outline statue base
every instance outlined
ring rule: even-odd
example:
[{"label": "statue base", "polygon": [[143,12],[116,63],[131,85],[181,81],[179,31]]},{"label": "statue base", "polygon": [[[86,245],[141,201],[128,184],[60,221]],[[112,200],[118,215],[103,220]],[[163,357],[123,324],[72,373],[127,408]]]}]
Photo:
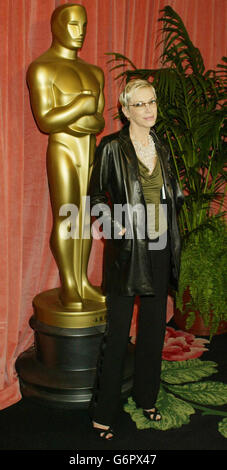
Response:
[{"label": "statue base", "polygon": [[[77,312],[65,311],[59,300],[59,289],[53,289],[37,295],[33,301],[34,313],[29,322],[34,332],[35,339],[34,346],[20,355],[16,362],[16,369],[19,377],[22,396],[32,398],[55,406],[59,405],[75,408],[87,408],[91,399],[100,343],[105,329],[106,309],[105,303],[90,301],[83,302],[83,310]],[[125,365],[121,392],[123,400],[131,393],[132,383],[134,346],[129,344]]]}]

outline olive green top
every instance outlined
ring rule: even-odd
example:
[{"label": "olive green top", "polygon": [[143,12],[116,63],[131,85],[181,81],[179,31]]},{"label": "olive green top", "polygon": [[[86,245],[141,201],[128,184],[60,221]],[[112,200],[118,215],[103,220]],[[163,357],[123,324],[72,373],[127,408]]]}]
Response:
[{"label": "olive green top", "polygon": [[[150,239],[156,238],[165,232],[167,228],[166,219],[164,212],[159,204],[161,204],[160,193],[163,183],[162,173],[159,159],[158,157],[153,171],[151,176],[147,167],[138,159],[140,176],[144,197],[146,204],[151,204],[155,206],[147,206],[147,214],[148,220],[147,225],[148,235]],[[155,209],[155,226],[154,223],[154,216],[153,212]],[[161,208],[159,217],[159,207]]]}]

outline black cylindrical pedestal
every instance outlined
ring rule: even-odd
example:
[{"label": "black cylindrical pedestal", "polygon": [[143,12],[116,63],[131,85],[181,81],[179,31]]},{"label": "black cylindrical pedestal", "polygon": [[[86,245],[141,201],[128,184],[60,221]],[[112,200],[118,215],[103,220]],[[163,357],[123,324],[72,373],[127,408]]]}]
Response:
[{"label": "black cylindrical pedestal", "polygon": [[[29,322],[35,333],[35,346],[31,348],[20,355],[16,362],[16,369],[18,373],[21,387],[21,392],[24,397],[30,397],[47,402],[54,405],[58,405],[76,408],[87,408],[91,398],[100,343],[106,325],[100,325],[83,328],[62,328],[45,324],[33,317]],[[128,353],[126,358],[122,388],[122,398],[126,398],[130,393],[132,385],[133,363],[133,355],[134,347],[129,343]]]}]

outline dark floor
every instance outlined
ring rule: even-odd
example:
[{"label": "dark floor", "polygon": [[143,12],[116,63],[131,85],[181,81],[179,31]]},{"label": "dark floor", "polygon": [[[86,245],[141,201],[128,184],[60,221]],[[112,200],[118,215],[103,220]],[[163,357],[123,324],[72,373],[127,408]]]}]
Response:
[{"label": "dark floor", "polygon": [[[159,458],[165,458],[161,451],[177,451],[176,455],[180,458],[180,451],[184,451],[184,458],[193,459],[193,451],[203,451],[203,456],[211,462],[216,452],[220,453],[227,450],[227,439],[222,436],[218,430],[218,423],[221,417],[212,415],[202,416],[201,411],[197,411],[190,419],[190,423],[179,428],[163,432],[151,429],[147,430],[138,430],[128,414],[121,409],[116,427],[117,437],[113,441],[105,442],[93,435],[87,410],[60,409],[46,406],[33,402],[29,399],[22,399],[21,401],[0,412],[0,450],[5,451],[25,450],[29,462],[29,450],[36,451],[52,451],[56,459],[57,451],[64,451],[57,458],[64,458],[65,464],[71,456],[75,456],[79,452],[80,456],[95,455],[95,451],[100,451],[100,455],[105,455],[105,451],[121,451],[121,454],[144,454],[156,452]],[[201,359],[214,361],[218,363],[218,373],[213,375],[211,379],[227,383],[227,334],[214,336],[209,346],[209,350],[204,353]],[[42,457],[42,452],[35,452],[39,461]],[[48,452],[41,462],[45,463]],[[86,462],[75,462],[75,464],[83,464]],[[221,409],[227,411],[227,405]],[[17,459],[22,455],[20,454],[15,457]],[[11,457],[15,454],[11,452]]]}]

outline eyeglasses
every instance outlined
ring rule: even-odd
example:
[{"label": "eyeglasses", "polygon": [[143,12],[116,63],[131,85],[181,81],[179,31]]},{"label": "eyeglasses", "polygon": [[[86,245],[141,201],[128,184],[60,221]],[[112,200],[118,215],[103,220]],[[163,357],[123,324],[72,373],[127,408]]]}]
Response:
[{"label": "eyeglasses", "polygon": [[157,104],[157,100],[155,99],[153,99],[147,102],[138,102],[134,104],[130,104],[127,106],[131,106],[137,108],[144,108],[148,105],[149,106],[153,106]]}]

